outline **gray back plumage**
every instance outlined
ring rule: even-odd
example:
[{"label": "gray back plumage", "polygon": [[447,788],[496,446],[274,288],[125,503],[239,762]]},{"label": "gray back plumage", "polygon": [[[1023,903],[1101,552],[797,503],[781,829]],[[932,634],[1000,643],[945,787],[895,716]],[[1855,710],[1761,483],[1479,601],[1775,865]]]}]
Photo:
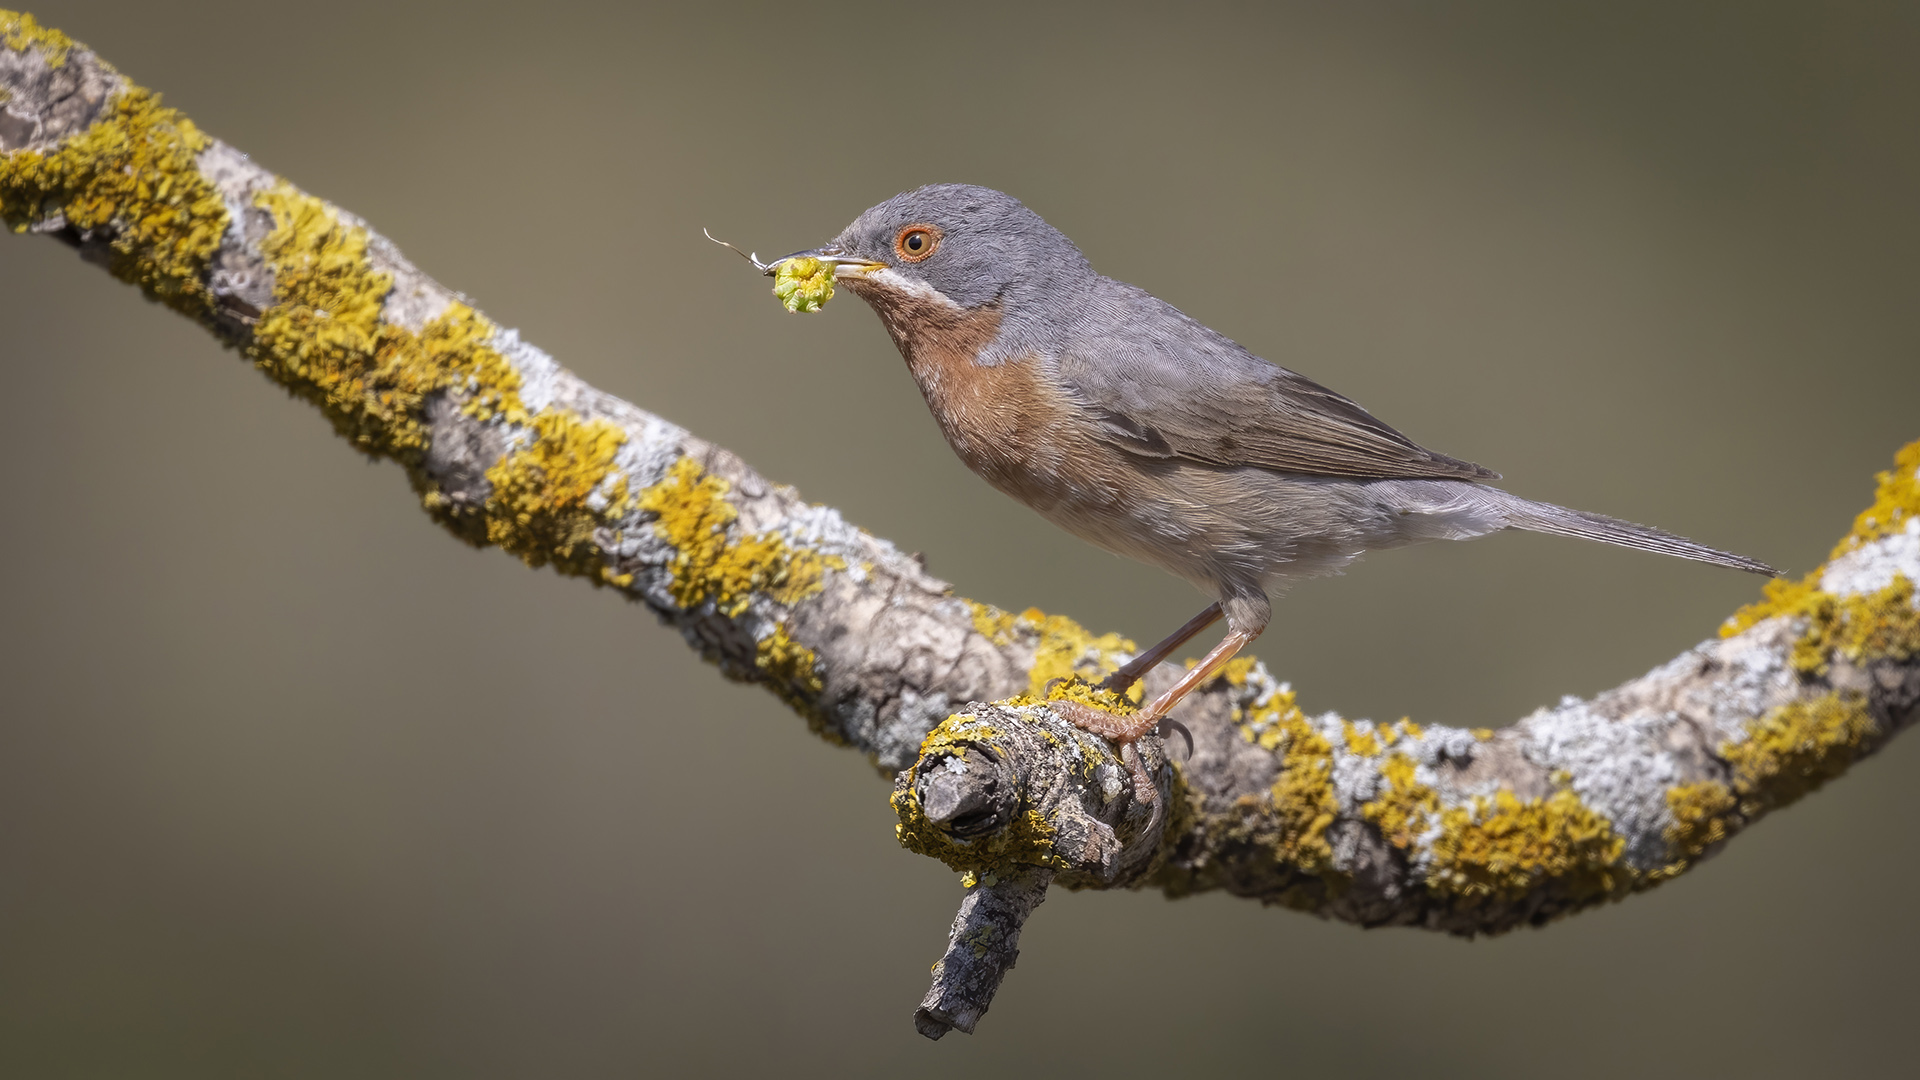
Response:
[{"label": "gray back plumage", "polygon": [[1492,479],[1498,475],[1476,465],[1426,450],[1350,400],[1294,372],[1259,357],[1141,289],[1102,277],[1093,290],[1092,305],[1103,317],[1083,321],[1056,348],[1059,376],[1117,445],[1139,455],[1182,458],[1222,466],[1249,466],[1296,474],[1361,479],[1401,478]]}]

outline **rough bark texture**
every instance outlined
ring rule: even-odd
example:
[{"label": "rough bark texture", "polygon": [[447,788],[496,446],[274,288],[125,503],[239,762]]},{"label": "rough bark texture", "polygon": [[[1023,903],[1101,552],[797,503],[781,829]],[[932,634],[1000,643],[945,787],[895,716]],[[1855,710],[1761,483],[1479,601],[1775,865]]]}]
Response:
[{"label": "rough bark texture", "polygon": [[1017,961],[1020,929],[1027,917],[1043,900],[1053,874],[1044,868],[1032,868],[1008,880],[979,884],[966,895],[951,928],[947,953],[934,965],[932,986],[914,1016],[917,1031],[936,1041],[951,1029],[971,1034],[1005,974]]},{"label": "rough bark texture", "polygon": [[[734,456],[581,380],[426,276],[356,218],[296,189],[194,126],[65,36],[0,11],[0,213],[15,231],[51,234],[201,325],[293,393],[318,406],[356,448],[405,467],[428,513],[458,537],[577,575],[645,604],[730,677],[768,686],[825,738],[858,750],[891,775],[902,843],[965,871],[971,888],[917,1023],[927,1035],[972,1028],[1014,957],[1019,927],[1051,882],[1078,888],[1159,887],[1174,895],[1215,888],[1367,925],[1414,925],[1463,934],[1505,931],[1639,891],[1683,872],[1761,815],[1819,786],[1914,721],[1920,694],[1920,619],[1911,583],[1920,578],[1920,443],[1908,446],[1828,565],[1730,619],[1726,635],[1589,702],[1570,698],[1494,732],[1302,715],[1290,689],[1253,660],[1239,661],[1175,712],[1194,735],[1192,757],[1175,765],[1155,738],[1137,750],[1157,790],[1141,800],[1116,749],[1062,722],[1046,704],[1050,694],[1124,710],[1132,705],[1086,687],[1130,654],[1133,644],[1033,610],[1017,616],[959,598],[899,550],[758,475]],[[1154,691],[1177,674],[1164,666],[1145,680]]]}]

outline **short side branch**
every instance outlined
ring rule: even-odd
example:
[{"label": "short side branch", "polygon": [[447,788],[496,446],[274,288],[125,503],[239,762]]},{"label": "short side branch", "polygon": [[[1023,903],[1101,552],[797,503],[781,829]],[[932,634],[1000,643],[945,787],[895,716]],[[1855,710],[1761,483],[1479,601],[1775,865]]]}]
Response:
[{"label": "short side branch", "polygon": [[953,922],[946,954],[934,965],[932,986],[914,1016],[915,1027],[922,1035],[936,1040],[954,1028],[971,1035],[1005,975],[1017,961],[1020,929],[1027,917],[1043,900],[1053,874],[1045,869],[1033,869],[1006,880],[978,884],[969,891]]}]

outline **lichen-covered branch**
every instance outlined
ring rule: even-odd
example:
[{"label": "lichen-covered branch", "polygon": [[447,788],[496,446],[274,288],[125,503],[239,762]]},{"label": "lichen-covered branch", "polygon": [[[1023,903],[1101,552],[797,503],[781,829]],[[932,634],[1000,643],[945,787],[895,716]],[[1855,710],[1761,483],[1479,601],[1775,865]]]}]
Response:
[{"label": "lichen-covered branch", "polygon": [[[15,231],[51,235],[200,325],[326,416],[354,447],[404,467],[430,516],[457,536],[587,580],[649,606],[728,676],[767,686],[824,737],[856,749],[892,775],[901,842],[967,873],[971,893],[920,1017],[923,1030],[971,1029],[1011,961],[1020,924],[1051,882],[1078,888],[1159,887],[1174,895],[1215,888],[1367,925],[1413,925],[1473,935],[1529,924],[1647,888],[1683,872],[1754,820],[1836,776],[1914,720],[1919,693],[1920,442],[1901,451],[1871,507],[1823,568],[1734,616],[1723,636],[1593,701],[1568,700],[1493,732],[1304,715],[1290,687],[1244,659],[1175,712],[1194,736],[1192,756],[1174,764],[1152,737],[1137,745],[1154,797],[1142,798],[1115,748],[1056,717],[1050,695],[1123,710],[1131,706],[1086,685],[1132,653],[1133,644],[1033,610],[1017,616],[959,598],[902,552],[762,477],[726,451],[592,387],[416,269],[362,222],[264,170],[62,35],[0,11],[0,214]],[[1152,692],[1177,675],[1164,667],[1146,680]]]},{"label": "lichen-covered branch", "polygon": [[[908,844],[969,873],[1007,875],[1025,864],[1050,866],[1062,882],[1086,886],[1154,885],[1176,895],[1216,888],[1366,925],[1413,925],[1466,934],[1496,932],[1646,889],[1679,874],[1758,818],[1822,785],[1914,721],[1920,697],[1920,616],[1912,583],[1920,574],[1920,442],[1881,478],[1881,497],[1827,565],[1799,582],[1772,584],[1768,598],[1729,619],[1725,635],[1590,701],[1568,698],[1496,731],[1304,715],[1291,688],[1251,661],[1235,664],[1183,717],[1195,740],[1192,758],[1166,776],[1177,808],[1157,856],[1116,863],[1104,850],[1077,840],[1081,816],[1111,813],[1113,762],[1068,736],[1042,706],[977,705],[935,728],[918,763],[896,781],[895,803]],[[1084,793],[1078,804],[1059,799],[1062,787]]]},{"label": "lichen-covered branch", "polygon": [[[1152,848],[1139,835],[1151,809],[1136,803],[1113,752],[1031,700],[972,706],[930,732],[918,762],[896,779],[894,799],[903,843],[967,873],[969,882],[997,882],[1044,868],[1070,887],[1157,887],[1175,896],[1213,888],[1367,926],[1411,925],[1473,936],[1533,924],[1653,887],[1687,870],[1767,812],[1792,804],[1920,718],[1920,441],[1881,475],[1878,496],[1824,566],[1797,582],[1773,582],[1764,599],[1729,618],[1721,636],[1591,701],[1568,698],[1499,730],[1377,723],[1301,712],[1292,689],[1253,661],[1238,661],[1178,713],[1193,735],[1194,753],[1178,769],[1147,762],[1171,808]],[[953,1011],[983,1013],[995,985],[948,986],[937,969],[934,992]],[[1149,694],[1176,677],[1162,668]]]},{"label": "lichen-covered branch", "polygon": [[864,752],[888,775],[913,761],[925,732],[962,703],[1006,697],[1079,670],[1091,674],[1132,647],[1117,637],[1091,636],[1067,619],[1010,615],[960,599],[907,555],[756,473],[733,455],[588,384],[421,272],[357,218],[298,189],[197,127],[84,48],[20,15],[0,11],[0,215],[15,231],[53,236],[202,326],[292,393],[318,407],[357,450],[403,466],[429,515],[466,542],[500,547],[535,566],[550,565],[648,605],[729,676],[766,685],[825,737]]}]

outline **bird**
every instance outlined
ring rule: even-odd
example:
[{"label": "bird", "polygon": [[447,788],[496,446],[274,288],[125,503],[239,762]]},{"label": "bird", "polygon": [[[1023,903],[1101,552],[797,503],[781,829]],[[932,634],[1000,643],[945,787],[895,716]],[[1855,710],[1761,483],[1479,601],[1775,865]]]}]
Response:
[{"label": "bird", "polygon": [[1184,577],[1214,601],[1174,633],[1118,668],[1100,685],[1121,693],[1217,619],[1227,622],[1224,638],[1165,691],[1129,716],[1067,701],[1052,702],[1072,722],[1123,747],[1162,727],[1172,709],[1260,635],[1272,618],[1272,598],[1297,581],[1337,573],[1364,553],[1435,540],[1464,540],[1511,528],[1585,539],[1772,576],[1778,573],[1765,563],[1631,522],[1527,499],[1488,484],[1501,476],[1477,464],[1425,449],[1353,401],[1251,351],[1140,288],[1099,274],[1074,242],[1013,196],[982,186],[941,183],[910,190],[869,208],[828,243],[760,266],[770,274],[788,260],[809,258],[872,308],[898,349],[948,444],[966,466],[996,488],[1087,542]]}]

